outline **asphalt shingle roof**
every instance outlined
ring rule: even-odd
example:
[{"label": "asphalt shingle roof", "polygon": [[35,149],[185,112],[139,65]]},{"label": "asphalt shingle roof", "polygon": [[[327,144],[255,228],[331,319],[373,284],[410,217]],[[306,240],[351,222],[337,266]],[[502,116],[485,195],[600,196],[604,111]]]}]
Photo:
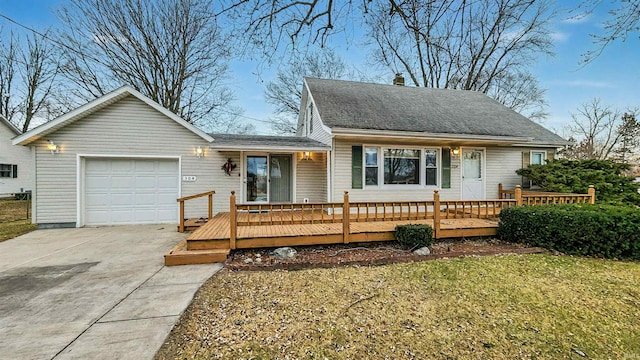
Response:
[{"label": "asphalt shingle roof", "polygon": [[305,78],[323,123],[331,128],[362,129],[434,133],[458,135],[477,135],[522,137],[533,138],[532,143],[557,144],[567,143],[561,137],[480,92],[459,90],[426,88],[311,78]]},{"label": "asphalt shingle roof", "polygon": [[257,135],[223,134],[209,134],[215,139],[211,144],[211,148],[234,148],[241,147],[248,150],[255,149],[270,148],[293,149],[323,149],[330,150],[329,146],[305,137],[293,136],[279,136]]}]

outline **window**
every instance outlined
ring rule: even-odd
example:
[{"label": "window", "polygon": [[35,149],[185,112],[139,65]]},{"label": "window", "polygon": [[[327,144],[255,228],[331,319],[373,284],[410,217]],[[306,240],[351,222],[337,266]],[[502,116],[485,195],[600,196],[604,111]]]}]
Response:
[{"label": "window", "polygon": [[420,184],[420,150],[406,149],[384,149],[384,184]]},{"label": "window", "polygon": [[[442,177],[443,181],[450,177],[444,156],[440,159],[441,154],[440,149],[436,148],[413,149],[409,148],[396,148],[372,146],[361,147],[360,159],[353,159],[352,177],[358,177],[357,171],[361,174],[359,179],[368,187],[403,185],[424,186],[439,186]],[[356,152],[352,152],[352,156],[357,156]],[[357,166],[362,164],[364,168]]]},{"label": "window", "polygon": [[308,108],[308,114],[307,118],[308,120],[308,125],[309,133],[310,135],[313,131],[313,120],[314,112],[313,103],[311,103]]},{"label": "window", "polygon": [[378,185],[378,148],[374,147],[367,147],[365,150],[365,166],[366,164],[365,173],[365,184],[368,186],[372,185],[374,186]]},{"label": "window", "polygon": [[531,153],[531,157],[530,164],[533,165],[542,165],[545,163],[546,153],[547,152],[539,151],[532,151]]},{"label": "window", "polygon": [[438,151],[435,149],[425,149],[426,181],[426,186],[437,186],[438,168]]},{"label": "window", "polygon": [[17,165],[7,164],[0,164],[0,178],[17,178]]}]

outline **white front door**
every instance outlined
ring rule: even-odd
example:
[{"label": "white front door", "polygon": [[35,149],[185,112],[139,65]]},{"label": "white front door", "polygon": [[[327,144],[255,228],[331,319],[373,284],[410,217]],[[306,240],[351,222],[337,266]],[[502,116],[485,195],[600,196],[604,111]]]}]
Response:
[{"label": "white front door", "polygon": [[483,168],[484,158],[484,150],[474,149],[463,149],[461,162],[462,164],[462,200],[477,200],[485,198],[484,197],[483,189],[484,190]]}]

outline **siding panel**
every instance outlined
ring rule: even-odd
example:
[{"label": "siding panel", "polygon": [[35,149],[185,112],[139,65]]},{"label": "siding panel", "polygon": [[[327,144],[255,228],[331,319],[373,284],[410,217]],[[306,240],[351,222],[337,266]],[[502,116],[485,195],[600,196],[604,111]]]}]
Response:
[{"label": "siding panel", "polygon": [[[351,189],[351,147],[354,145],[361,145],[362,143],[343,140],[335,140],[335,161],[333,168],[335,172],[333,178],[332,195],[334,199],[342,199],[344,190],[348,190],[350,194],[350,199],[354,201],[398,201],[421,200],[432,200],[434,187],[417,186],[412,188],[392,187],[371,188],[357,189]],[[452,158],[451,163],[451,189],[440,189],[441,199],[459,199],[460,193],[460,177],[459,158]]]},{"label": "siding panel", "polygon": [[296,202],[301,203],[304,198],[309,198],[309,202],[326,202],[327,198],[326,153],[312,153],[312,160],[303,160],[301,155],[296,153]]},{"label": "siding panel", "polygon": [[[37,174],[37,187],[38,193],[36,204],[39,223],[55,223],[76,222],[77,154],[108,155],[166,156],[181,157],[181,174],[198,176],[196,182],[181,182],[181,192],[182,196],[213,190],[218,193],[214,197],[214,212],[228,210],[228,195],[231,190],[239,191],[238,168],[229,178],[220,168],[229,156],[239,165],[239,152],[229,153],[211,152],[206,141],[134,97],[130,96],[117,102],[57,131],[34,143],[36,150]],[[186,217],[207,216],[206,198],[186,202]],[[60,146],[60,153],[52,155],[46,150],[46,142],[50,139]],[[205,157],[199,158],[195,156],[195,146],[205,147]]]},{"label": "siding panel", "polygon": [[[351,146],[363,144],[357,142],[342,140],[335,140],[334,183],[332,187],[332,195],[334,199],[341,199],[344,190],[348,190],[353,201],[388,201],[429,200],[433,198],[433,187],[395,188],[391,187],[356,189],[351,189]],[[522,181],[515,171],[521,167],[521,157],[522,151],[530,151],[530,148],[486,147],[485,191],[485,199],[497,199],[498,195],[497,191],[499,182],[502,182],[505,188],[512,189]],[[446,200],[459,200],[461,196],[461,176],[460,155],[451,157],[451,189],[440,189],[441,199]]]}]

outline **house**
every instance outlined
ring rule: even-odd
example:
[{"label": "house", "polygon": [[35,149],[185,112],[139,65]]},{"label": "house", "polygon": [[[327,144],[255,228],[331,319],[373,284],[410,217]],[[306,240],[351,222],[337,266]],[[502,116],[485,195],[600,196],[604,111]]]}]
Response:
[{"label": "house", "polygon": [[[354,201],[372,201],[429,199],[437,187],[445,199],[497,198],[498,182],[513,186],[522,180],[514,172],[524,164],[552,158],[556,148],[567,143],[558,136],[480,93],[450,90],[440,90],[305,78],[298,135],[289,137],[245,135],[207,134],[130,87],[125,86],[13,139],[13,144],[33,147],[36,161],[36,180],[33,219],[42,227],[160,223],[177,223],[179,218],[176,198],[216,190],[213,212],[229,211],[228,193],[235,191],[239,204],[327,202],[341,201],[344,190],[349,190]],[[207,203],[203,201],[188,205],[185,217],[200,217],[207,213]]]},{"label": "house", "polygon": [[[214,212],[227,211],[229,207],[228,194],[233,190],[242,195],[244,201],[282,201],[324,201],[326,197],[324,156],[331,148],[314,140],[295,137],[263,137],[207,134],[129,86],[124,86],[13,139],[13,145],[29,146],[34,149],[36,182],[34,198],[33,219],[41,228],[154,223],[178,223],[178,197],[215,190],[219,195],[214,202]],[[200,217],[207,213],[207,202],[192,203],[186,210],[186,217]],[[238,166],[227,173],[221,168],[226,164]],[[305,152],[314,154],[303,161]]]},{"label": "house", "polygon": [[442,199],[497,199],[498,183],[510,188],[525,182],[514,172],[519,168],[553,159],[556,149],[568,142],[536,123],[479,92],[458,90],[405,87],[403,78],[397,77],[392,85],[386,85],[346,81],[305,78],[299,121],[299,134],[331,146],[329,165],[329,200],[339,199],[343,190],[349,189],[352,201],[403,201],[428,198],[435,188],[439,188]]},{"label": "house", "polygon": [[33,186],[33,155],[30,149],[24,147],[12,145],[12,138],[21,134],[20,130],[16,127],[4,117],[0,114],[0,197],[32,190]]}]

